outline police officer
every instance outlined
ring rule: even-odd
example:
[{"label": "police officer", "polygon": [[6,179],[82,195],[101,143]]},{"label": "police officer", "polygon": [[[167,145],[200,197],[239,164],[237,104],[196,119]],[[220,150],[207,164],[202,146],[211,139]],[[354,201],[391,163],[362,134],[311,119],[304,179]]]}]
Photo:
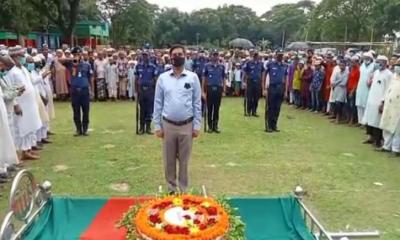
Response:
[{"label": "police officer", "polygon": [[[72,65],[71,70],[71,97],[73,112],[73,117],[76,128],[76,132],[73,136],[88,136],[89,115],[90,101],[90,94],[89,89],[92,72],[91,65],[87,62],[84,61],[81,57],[81,49],[75,47],[72,52],[74,56]],[[82,112],[82,118],[80,117]]]},{"label": "police officer", "polygon": [[[286,80],[288,73],[288,66],[283,61],[283,51],[277,51],[275,60],[268,63],[266,69],[266,73],[269,77],[269,82],[266,87],[264,94],[267,98],[267,112],[266,132],[279,132],[277,125],[278,120],[280,112],[281,105],[284,97],[285,86]],[[265,89],[264,86],[264,80],[263,83],[263,89]]]},{"label": "police officer", "polygon": [[[205,54],[204,50],[201,50],[198,55],[198,56],[195,57],[193,61],[193,71],[197,74],[201,84],[202,84],[204,67],[208,62],[208,60]],[[202,112],[204,115],[205,111],[205,107],[204,106],[205,102],[203,98],[201,99],[202,103]]]},{"label": "police officer", "polygon": [[225,87],[225,66],[219,63],[219,52],[213,49],[211,58],[211,62],[206,64],[204,68],[203,75],[203,97],[205,97],[207,101],[208,117],[208,127],[209,125],[208,133],[216,132],[214,133],[220,133],[218,128],[219,114],[219,110],[221,102],[222,95]]},{"label": "police officer", "polygon": [[152,116],[153,110],[154,97],[155,83],[157,75],[157,67],[150,62],[149,55],[148,51],[142,51],[142,60],[136,67],[135,73],[137,81],[136,92],[139,101],[140,109],[140,125],[139,134],[141,135],[145,133],[152,134],[151,127]]},{"label": "police officer", "polygon": [[263,64],[259,57],[259,53],[255,50],[253,53],[253,59],[249,61],[245,64],[244,70],[246,74],[246,84],[247,112],[247,116],[251,116],[258,117],[257,113],[258,103],[261,94],[262,84],[262,79],[264,79],[264,69]]}]

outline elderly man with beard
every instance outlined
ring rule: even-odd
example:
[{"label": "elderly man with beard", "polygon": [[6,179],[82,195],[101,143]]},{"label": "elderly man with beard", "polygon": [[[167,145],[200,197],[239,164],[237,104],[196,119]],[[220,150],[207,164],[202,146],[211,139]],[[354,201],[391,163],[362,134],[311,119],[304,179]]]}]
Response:
[{"label": "elderly man with beard", "polygon": [[363,122],[367,127],[367,132],[371,137],[367,142],[375,145],[375,147],[381,147],[382,143],[382,130],[379,128],[382,114],[382,110],[385,94],[390,84],[393,75],[390,70],[387,69],[388,58],[385,56],[378,56],[377,61],[378,70],[375,71],[372,79],[369,84],[371,85],[366,106]]},{"label": "elderly man with beard", "polygon": [[376,150],[392,152],[393,156],[400,157],[400,60],[397,60],[393,68],[394,74],[390,84],[386,92],[384,101],[382,104],[383,111],[381,120],[380,127],[383,131],[384,144],[382,148]]}]

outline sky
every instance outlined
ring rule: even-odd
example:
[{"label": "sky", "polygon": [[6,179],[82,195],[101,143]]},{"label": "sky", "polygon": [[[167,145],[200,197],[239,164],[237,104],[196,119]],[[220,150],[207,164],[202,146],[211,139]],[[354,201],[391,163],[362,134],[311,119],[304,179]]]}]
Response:
[{"label": "sky", "polygon": [[[283,3],[295,3],[300,0],[228,0],[169,0],[148,0],[148,2],[155,4],[161,7],[175,7],[182,11],[187,12],[191,12],[198,9],[205,8],[216,8],[224,4],[242,5],[253,9],[259,16],[271,9],[272,6]],[[320,0],[314,1],[319,2]]]}]

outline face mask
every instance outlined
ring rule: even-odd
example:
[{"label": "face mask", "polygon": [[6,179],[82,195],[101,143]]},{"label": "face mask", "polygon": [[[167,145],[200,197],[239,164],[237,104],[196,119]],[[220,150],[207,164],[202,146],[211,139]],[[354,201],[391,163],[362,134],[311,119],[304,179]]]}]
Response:
[{"label": "face mask", "polygon": [[400,75],[400,65],[398,65],[394,67],[394,72],[398,75]]},{"label": "face mask", "polygon": [[25,65],[26,61],[26,58],[25,57],[21,57],[19,58],[19,62],[21,65]]},{"label": "face mask", "polygon": [[185,58],[184,57],[176,56],[172,58],[172,65],[175,67],[179,67],[183,66],[185,62]]},{"label": "face mask", "polygon": [[374,69],[376,70],[380,69],[380,64],[379,63],[375,63]]},{"label": "face mask", "polygon": [[371,63],[371,60],[365,60],[365,64],[368,65]]},{"label": "face mask", "polygon": [[30,72],[34,70],[35,68],[35,64],[33,63],[28,63],[27,66],[28,71],[30,71]]}]

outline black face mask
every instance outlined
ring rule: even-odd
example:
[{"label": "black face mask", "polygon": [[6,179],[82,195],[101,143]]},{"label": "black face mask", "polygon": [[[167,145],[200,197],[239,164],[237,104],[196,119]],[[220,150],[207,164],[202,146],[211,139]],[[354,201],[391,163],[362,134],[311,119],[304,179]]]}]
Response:
[{"label": "black face mask", "polygon": [[175,67],[179,67],[183,66],[185,62],[185,58],[184,57],[176,56],[172,58],[172,65]]}]

